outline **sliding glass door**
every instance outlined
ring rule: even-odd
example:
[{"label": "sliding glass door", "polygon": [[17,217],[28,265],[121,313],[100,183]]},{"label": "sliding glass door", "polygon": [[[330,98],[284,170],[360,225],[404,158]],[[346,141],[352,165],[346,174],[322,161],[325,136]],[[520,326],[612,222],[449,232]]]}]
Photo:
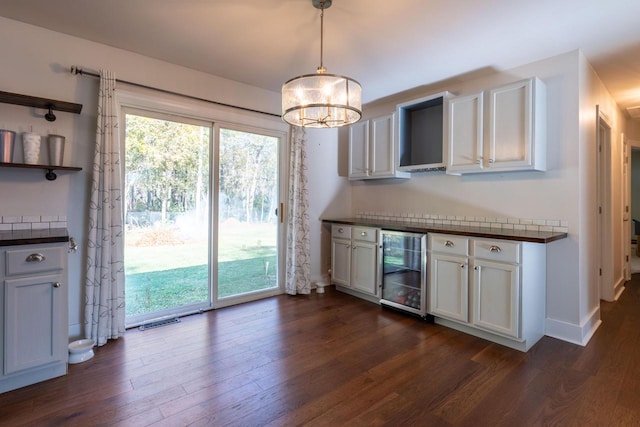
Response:
[{"label": "sliding glass door", "polygon": [[212,307],[212,298],[209,275],[210,173],[210,160],[212,128],[209,123],[145,111],[125,110],[126,193],[125,198],[125,267],[127,324],[131,326],[149,320]]},{"label": "sliding glass door", "polygon": [[283,229],[280,216],[280,197],[283,186],[280,174],[282,167],[284,134],[243,126],[225,125],[147,110],[125,107],[122,112],[123,136],[126,157],[125,172],[125,274],[127,327],[277,294],[283,289],[281,277]]},{"label": "sliding glass door", "polygon": [[281,136],[239,128],[221,127],[217,129],[217,145],[219,153],[217,188],[217,225],[216,242],[217,276],[215,293],[216,297],[216,306],[225,305],[229,302],[250,298],[256,294],[273,292],[279,288],[278,242],[280,221],[278,217],[280,180],[279,176]]}]

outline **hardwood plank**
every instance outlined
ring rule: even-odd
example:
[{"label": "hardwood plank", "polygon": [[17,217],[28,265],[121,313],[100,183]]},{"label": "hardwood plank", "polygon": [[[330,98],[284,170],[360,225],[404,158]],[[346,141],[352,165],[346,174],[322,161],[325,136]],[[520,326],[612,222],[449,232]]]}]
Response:
[{"label": "hardwood plank", "polygon": [[179,324],[144,331],[128,330],[123,338],[96,349],[96,356],[88,362],[70,366],[68,375],[0,395],[0,425],[137,426],[229,425],[234,426],[346,425],[361,426],[431,425],[435,426],[587,425],[640,425],[640,276],[635,274],[617,303],[602,303],[602,325],[586,348],[545,337],[526,354],[379,306],[327,288],[325,293],[299,297],[285,295],[183,318]]}]

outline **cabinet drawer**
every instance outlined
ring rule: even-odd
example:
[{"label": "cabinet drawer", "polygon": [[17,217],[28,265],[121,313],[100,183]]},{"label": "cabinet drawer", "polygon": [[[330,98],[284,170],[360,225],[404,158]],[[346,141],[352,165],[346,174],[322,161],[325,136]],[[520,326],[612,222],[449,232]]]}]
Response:
[{"label": "cabinet drawer", "polygon": [[337,238],[341,238],[350,239],[351,237],[351,226],[339,224],[333,224],[332,227],[332,237]]},{"label": "cabinet drawer", "polygon": [[515,263],[520,263],[520,243],[497,240],[473,240],[473,256],[477,258],[502,262]]},{"label": "cabinet drawer", "polygon": [[65,247],[34,247],[29,249],[11,250],[6,250],[6,274],[11,275],[28,274],[49,271],[62,270],[64,266],[63,263]]},{"label": "cabinet drawer", "polygon": [[429,249],[433,252],[467,256],[469,249],[468,238],[461,236],[434,234],[428,234],[429,242]]},{"label": "cabinet drawer", "polygon": [[378,229],[374,228],[364,227],[354,227],[353,230],[352,236],[354,240],[364,241],[376,243],[377,241]]}]

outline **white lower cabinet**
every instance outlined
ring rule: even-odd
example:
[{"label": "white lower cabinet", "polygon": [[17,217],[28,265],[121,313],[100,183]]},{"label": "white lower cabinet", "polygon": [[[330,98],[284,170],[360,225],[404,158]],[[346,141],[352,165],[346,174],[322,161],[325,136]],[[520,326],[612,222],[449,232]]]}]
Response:
[{"label": "white lower cabinet", "polygon": [[438,234],[429,234],[429,313],[435,316],[436,322],[479,336],[525,352],[544,335],[546,284],[546,250],[544,244],[475,238]]},{"label": "white lower cabinet", "polygon": [[472,295],[473,306],[471,311],[472,317],[471,322],[474,326],[516,338],[520,338],[520,330],[519,326],[520,312],[520,266],[477,259],[474,259],[473,264]]},{"label": "white lower cabinet", "polygon": [[463,237],[429,234],[429,275],[429,313],[438,316],[468,323],[469,318],[468,313],[468,239]]},{"label": "white lower cabinet", "polygon": [[66,374],[68,355],[68,303],[67,258],[66,243],[54,243],[52,244],[13,246],[0,248],[0,283],[2,287],[0,294],[0,362],[0,393]]},{"label": "white lower cabinet", "polygon": [[334,224],[332,228],[332,271],[331,278],[333,284],[365,294],[372,296],[378,295],[380,273],[379,252],[379,239],[380,230],[376,228]]}]

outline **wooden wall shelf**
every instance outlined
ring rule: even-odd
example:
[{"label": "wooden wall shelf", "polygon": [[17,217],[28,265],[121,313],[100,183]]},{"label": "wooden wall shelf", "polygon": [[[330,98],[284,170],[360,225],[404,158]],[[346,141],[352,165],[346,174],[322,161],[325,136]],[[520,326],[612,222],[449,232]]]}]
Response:
[{"label": "wooden wall shelf", "polygon": [[55,170],[62,171],[80,171],[83,169],[79,167],[60,166],[44,165],[23,164],[15,163],[0,163],[0,167],[18,168],[29,169],[38,169],[46,171],[45,176],[47,180],[51,181],[56,180],[57,176],[54,172]]},{"label": "wooden wall shelf", "polygon": [[58,111],[74,113],[79,115],[82,109],[82,104],[73,103],[69,102],[50,99],[31,96],[0,91],[0,102],[5,103],[44,109],[50,109]]}]

